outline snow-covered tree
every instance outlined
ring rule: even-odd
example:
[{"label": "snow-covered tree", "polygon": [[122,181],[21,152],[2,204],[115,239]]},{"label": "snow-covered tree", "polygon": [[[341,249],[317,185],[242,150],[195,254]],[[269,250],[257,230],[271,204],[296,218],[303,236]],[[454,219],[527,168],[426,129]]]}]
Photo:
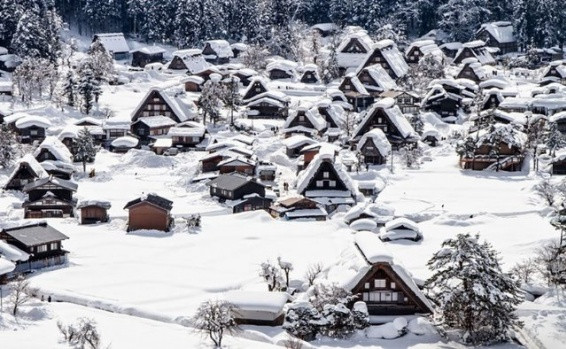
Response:
[{"label": "snow-covered tree", "polygon": [[18,144],[15,133],[10,130],[4,123],[0,127],[0,167],[7,169],[13,164],[19,153]]},{"label": "snow-covered tree", "polygon": [[203,12],[202,5],[202,1],[198,0],[182,0],[179,1],[175,19],[175,40],[177,45],[182,48],[191,47],[198,44],[202,38],[200,30],[201,30],[202,12]]},{"label": "snow-covered tree", "polygon": [[284,280],[282,275],[279,266],[272,263],[268,261],[261,263],[260,267],[259,276],[264,279],[267,284],[269,291],[278,291],[282,289],[283,284]]},{"label": "snow-covered tree", "polygon": [[543,179],[533,187],[535,194],[544,200],[549,207],[553,207],[556,202],[557,198],[561,193],[560,188],[547,179]]},{"label": "snow-covered tree", "polygon": [[66,99],[66,104],[71,107],[74,107],[76,104],[76,97],[77,83],[76,79],[75,74],[72,70],[69,70],[65,78],[62,83],[62,88],[61,93]]},{"label": "snow-covered tree", "polygon": [[473,33],[478,29],[481,24],[486,22],[490,13],[486,8],[487,0],[477,0],[473,1],[465,0],[449,0],[439,7],[438,10],[440,17],[440,28],[444,30],[453,40],[463,42],[468,41],[473,38]]},{"label": "snow-covered tree", "polygon": [[324,306],[328,304],[349,304],[353,299],[351,292],[334,284],[329,283],[325,282],[320,282],[311,287],[307,292],[310,301],[316,309],[321,312],[324,310]]},{"label": "snow-covered tree", "polygon": [[479,235],[473,236],[469,234],[459,234],[454,238],[444,241],[440,250],[434,254],[427,264],[433,275],[424,283],[429,296],[437,306],[437,313],[439,321],[442,325],[463,331],[462,338],[466,343],[477,344],[485,344],[509,340],[509,330],[520,325],[514,312],[516,307],[521,301],[520,292],[517,281],[501,270],[497,253],[488,242],[479,243]]},{"label": "snow-covered tree", "polygon": [[0,45],[6,47],[10,45],[13,36],[16,31],[17,26],[19,21],[20,13],[17,2],[13,0],[0,0]]},{"label": "snow-covered tree", "polygon": [[322,79],[324,83],[329,83],[334,80],[338,78],[340,75],[337,57],[337,51],[339,44],[339,38],[337,34],[333,34],[331,38],[330,42],[327,47],[328,53],[326,57],[319,55],[321,57],[317,57],[316,63],[319,68],[320,73]]},{"label": "snow-covered tree", "polygon": [[418,169],[420,166],[420,159],[422,155],[422,150],[420,147],[412,145],[404,145],[400,150],[400,154],[403,162],[407,169],[414,168]]},{"label": "snow-covered tree", "polygon": [[207,117],[215,124],[220,118],[220,111],[222,104],[221,102],[222,90],[220,83],[216,78],[212,78],[204,83],[201,94],[197,102],[197,104],[202,111],[203,119],[203,123],[206,124]]},{"label": "snow-covered tree", "polygon": [[544,137],[545,139],[545,143],[547,147],[550,151],[550,156],[555,156],[556,150],[561,148],[566,147],[566,138],[558,128],[557,124],[554,122],[547,122],[547,129]]},{"label": "snow-covered tree", "polygon": [[337,304],[325,304],[323,308],[322,315],[326,321],[326,325],[321,327],[321,333],[327,336],[335,338],[346,338],[352,335],[356,331],[356,327],[353,316],[351,312],[344,303],[339,303]]},{"label": "snow-covered tree", "polygon": [[83,172],[86,172],[86,162],[93,162],[95,158],[97,150],[96,149],[93,138],[91,134],[86,127],[79,131],[78,136],[74,142],[74,161],[82,162],[83,168]]},{"label": "snow-covered tree", "polygon": [[[566,285],[566,244],[562,239],[549,242],[538,249],[535,259],[539,271],[543,278],[547,281],[549,285]],[[563,234],[562,227],[556,227],[561,230],[561,234]]]},{"label": "snow-covered tree", "polygon": [[210,300],[202,303],[198,308],[191,321],[194,328],[202,333],[211,339],[217,348],[221,348],[224,334],[232,334],[239,330],[235,320],[235,314],[237,311],[237,307],[231,303],[219,300]]},{"label": "snow-covered tree", "polygon": [[106,50],[100,41],[96,39],[91,45],[88,51],[90,65],[95,78],[101,82],[107,80],[108,76],[113,72],[114,68],[114,64],[112,56]]},{"label": "snow-covered tree", "polygon": [[81,97],[81,106],[84,113],[88,115],[92,109],[96,101],[97,103],[99,97],[102,92],[100,87],[100,83],[97,79],[94,73],[90,60],[86,59],[82,64],[78,72],[79,80],[77,86],[77,95]]},{"label": "snow-covered tree", "polygon": [[315,307],[309,302],[297,302],[290,305],[286,314],[284,323],[282,327],[290,334],[303,340],[310,341],[315,339],[317,334],[320,333],[321,327],[325,325],[326,321]]},{"label": "snow-covered tree", "polygon": [[516,276],[520,282],[528,284],[532,281],[533,275],[535,275],[537,271],[536,260],[533,258],[527,258],[522,261],[517,263],[513,267],[510,271],[511,274]]},{"label": "snow-covered tree", "polygon": [[289,275],[290,273],[293,269],[293,264],[290,262],[283,259],[279,256],[277,259],[279,267],[283,272],[285,276],[285,280],[286,288],[289,288]]},{"label": "snow-covered tree", "polygon": [[366,303],[362,301],[357,301],[353,306],[352,310],[352,314],[354,325],[357,329],[362,329],[366,328],[370,326],[370,319]]},{"label": "snow-covered tree", "polygon": [[224,105],[226,107],[230,110],[230,126],[234,125],[234,113],[238,108],[242,101],[242,97],[239,91],[240,82],[239,84],[239,78],[232,76],[223,84],[223,86],[221,98]]},{"label": "snow-covered tree", "polygon": [[248,46],[246,51],[241,54],[243,64],[253,69],[260,70],[265,69],[267,64],[266,60],[269,54],[269,50],[266,48],[258,44],[252,44]]},{"label": "snow-covered tree", "polygon": [[10,301],[12,305],[12,309],[11,312],[14,317],[16,317],[21,306],[27,303],[31,298],[29,281],[22,276],[19,276],[12,284],[12,290],[10,298]]},{"label": "snow-covered tree", "polygon": [[308,287],[313,286],[315,280],[321,275],[323,268],[323,267],[322,263],[315,263],[308,266],[306,271],[304,277],[308,283]]}]

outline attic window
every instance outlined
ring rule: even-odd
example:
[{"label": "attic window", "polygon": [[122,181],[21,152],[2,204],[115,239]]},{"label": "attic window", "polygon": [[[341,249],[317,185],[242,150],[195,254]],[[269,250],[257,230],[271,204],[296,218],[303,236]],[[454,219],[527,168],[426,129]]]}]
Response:
[{"label": "attic window", "polygon": [[365,289],[369,289],[370,287],[370,283],[368,282],[366,282],[364,286]]},{"label": "attic window", "polygon": [[330,182],[329,180],[329,186],[334,188],[335,186],[336,188],[336,181],[331,180]]},{"label": "attic window", "polygon": [[390,288],[393,289],[397,288],[396,287],[396,286],[395,282],[391,282],[390,284]]},{"label": "attic window", "polygon": [[386,280],[384,279],[377,279],[373,281],[376,288],[385,288],[386,286]]},{"label": "attic window", "polygon": [[325,171],[324,173],[323,171],[323,178],[329,178],[329,172]]},{"label": "attic window", "polygon": [[319,187],[323,187],[324,185],[324,181],[316,181],[316,186]]}]

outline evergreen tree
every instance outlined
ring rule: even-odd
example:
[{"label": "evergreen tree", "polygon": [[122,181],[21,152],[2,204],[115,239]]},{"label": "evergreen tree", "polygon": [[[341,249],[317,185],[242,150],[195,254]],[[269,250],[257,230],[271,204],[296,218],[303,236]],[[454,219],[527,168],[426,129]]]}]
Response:
[{"label": "evergreen tree", "polygon": [[520,324],[517,320],[517,316],[514,312],[516,307],[521,301],[520,292],[517,281],[508,274],[503,272],[499,264],[497,253],[489,243],[479,243],[479,234],[474,237],[469,234],[458,234],[455,238],[444,241],[441,250],[435,253],[428,263],[428,267],[433,271],[433,275],[426,281],[425,285],[429,295],[437,306],[438,314],[443,325],[464,331],[462,337],[465,342],[477,345],[509,340],[509,331]]},{"label": "evergreen tree", "polygon": [[202,15],[203,11],[200,0],[181,0],[179,3],[175,19],[175,43],[181,48],[193,47],[199,43],[202,37],[200,30],[201,30],[200,24],[202,20]]},{"label": "evergreen tree", "polygon": [[94,103],[98,101],[98,98],[101,93],[100,85],[99,81],[95,78],[94,72],[92,68],[92,64],[87,60],[87,61],[83,63],[79,71],[79,80],[77,88],[77,93],[81,98],[81,106],[84,113],[88,115],[92,109]]},{"label": "evergreen tree", "polygon": [[79,131],[78,136],[75,141],[74,148],[74,161],[78,162],[82,162],[83,166],[83,172],[86,172],[86,163],[94,161],[96,154],[96,150],[93,138],[91,134],[86,127]]},{"label": "evergreen tree", "polygon": [[18,144],[19,144],[14,133],[9,129],[7,125],[3,124],[4,125],[0,125],[0,167],[6,169],[10,167],[14,162],[19,152]]},{"label": "evergreen tree", "polygon": [[545,143],[547,147],[550,151],[550,155],[554,157],[556,150],[566,146],[566,139],[563,134],[559,130],[557,124],[554,122],[549,122],[547,125],[547,130],[545,136]]},{"label": "evergreen tree", "polygon": [[10,45],[18,24],[20,16],[20,9],[17,5],[17,2],[13,0],[0,0],[0,45],[6,47]]},{"label": "evergreen tree", "polygon": [[315,308],[308,302],[299,302],[291,305],[288,310],[285,316],[285,321],[282,327],[290,334],[303,340],[310,341],[315,339],[317,334],[320,333],[321,325],[327,324],[325,320],[316,308]]},{"label": "evergreen tree", "polygon": [[77,85],[74,72],[71,70],[69,70],[64,81],[62,89],[62,95],[67,98],[66,99],[66,104],[71,107],[75,106],[76,93]]},{"label": "evergreen tree", "polygon": [[234,112],[238,107],[241,103],[242,97],[239,92],[239,80],[237,77],[231,76],[223,86],[222,96],[222,100],[224,104],[230,111],[230,125],[233,126],[234,124]]},{"label": "evergreen tree", "polygon": [[438,8],[439,15],[441,19],[439,23],[440,28],[444,30],[453,40],[464,42],[470,40],[473,36],[474,32],[479,28],[481,24],[486,22],[489,17],[489,12],[486,8],[487,0],[477,0],[472,2],[467,0],[449,0]]},{"label": "evergreen tree", "polygon": [[92,70],[95,78],[100,82],[107,80],[108,76],[113,72],[114,68],[114,62],[112,56],[106,50],[100,41],[97,40],[92,43],[90,47],[88,52],[90,60]]},{"label": "evergreen tree", "polygon": [[214,124],[219,120],[220,116],[221,101],[220,96],[222,95],[222,91],[218,81],[214,78],[210,78],[203,86],[201,94],[197,102],[197,104],[202,111],[203,118],[203,122],[205,125],[207,116]]}]

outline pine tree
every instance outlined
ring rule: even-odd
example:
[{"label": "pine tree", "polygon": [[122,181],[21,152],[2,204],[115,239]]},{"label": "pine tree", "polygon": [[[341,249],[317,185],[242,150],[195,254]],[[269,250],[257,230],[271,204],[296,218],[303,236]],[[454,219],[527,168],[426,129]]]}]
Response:
[{"label": "pine tree", "polygon": [[67,73],[65,80],[62,87],[62,95],[66,97],[67,100],[66,103],[68,106],[73,107],[75,106],[75,102],[77,85],[74,72],[70,69]]},{"label": "pine tree", "polygon": [[74,161],[82,162],[83,166],[83,172],[86,172],[86,162],[93,162],[95,158],[97,152],[95,147],[93,138],[91,134],[86,127],[79,131],[78,136],[75,141],[74,148]]},{"label": "pine tree", "polygon": [[548,122],[547,126],[547,130],[545,136],[545,142],[547,147],[550,151],[550,155],[554,157],[556,150],[566,146],[566,137],[560,132],[556,123],[554,122]]},{"label": "pine tree", "polygon": [[113,72],[114,68],[114,64],[112,56],[106,50],[100,41],[97,40],[92,43],[90,47],[88,52],[90,59],[91,67],[95,78],[100,82],[107,80],[108,76]]},{"label": "pine tree", "polygon": [[488,10],[486,8],[486,0],[479,0],[471,2],[466,0],[448,0],[447,2],[438,8],[439,15],[441,19],[439,23],[440,28],[450,35],[452,39],[463,42],[469,40],[473,37],[473,33],[478,29],[481,24],[487,21],[489,14]]},{"label": "pine tree", "polygon": [[179,2],[175,20],[175,43],[181,48],[193,47],[199,43],[202,37],[200,24],[202,20],[202,4],[200,0],[183,0]]},{"label": "pine tree", "polygon": [[474,237],[469,234],[458,234],[455,238],[444,241],[442,245],[442,249],[435,253],[428,263],[428,267],[433,271],[433,275],[425,283],[428,294],[437,306],[438,314],[442,325],[464,331],[462,337],[465,342],[477,345],[509,340],[509,331],[520,324],[514,311],[516,307],[521,301],[520,292],[517,281],[508,274],[503,272],[499,264],[497,253],[488,242],[480,243],[478,234]]},{"label": "pine tree", "polygon": [[0,0],[0,45],[6,47],[10,45],[18,24],[20,16],[20,9],[17,5],[17,2],[13,0]]},{"label": "pine tree", "polygon": [[17,156],[19,152],[18,144],[16,136],[5,124],[0,125],[0,167],[6,169],[12,165]]},{"label": "pine tree", "polygon": [[234,111],[236,111],[241,103],[242,97],[239,92],[239,78],[232,76],[228,80],[223,86],[222,95],[222,100],[224,104],[230,111],[230,125],[233,126],[234,124]]},{"label": "pine tree", "polygon": [[202,111],[203,117],[203,122],[205,125],[207,116],[215,125],[220,118],[221,99],[222,91],[219,83],[216,79],[212,78],[203,85],[201,94],[197,102],[197,104]]},{"label": "pine tree", "polygon": [[85,114],[89,114],[93,107],[94,103],[98,101],[98,98],[101,93],[100,84],[96,78],[93,71],[92,67],[92,63],[87,59],[82,65],[79,71],[79,80],[77,88],[77,93],[81,98],[81,105],[82,109]]}]

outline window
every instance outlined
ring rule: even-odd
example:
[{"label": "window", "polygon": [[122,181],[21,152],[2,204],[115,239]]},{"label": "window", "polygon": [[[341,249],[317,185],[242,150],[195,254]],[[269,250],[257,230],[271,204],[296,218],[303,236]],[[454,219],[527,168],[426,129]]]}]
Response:
[{"label": "window", "polygon": [[299,121],[302,122],[306,121],[305,120],[305,119],[304,115],[300,115],[299,117]]},{"label": "window", "polygon": [[54,242],[50,244],[50,250],[57,250],[58,248],[58,243]]},{"label": "window", "polygon": [[261,92],[261,88],[260,87],[256,87],[255,90],[255,92]]},{"label": "window", "polygon": [[329,172],[325,171],[323,173],[323,178],[329,178]]},{"label": "window", "polygon": [[386,286],[386,280],[384,279],[377,279],[373,281],[376,288],[385,288]]},{"label": "window", "polygon": [[330,181],[329,182],[329,186],[333,188],[336,187],[336,181],[332,180]]},{"label": "window", "polygon": [[351,89],[351,86],[349,84],[345,84],[347,85],[344,85],[344,89],[349,90]]},{"label": "window", "polygon": [[316,181],[316,186],[318,187],[322,187],[324,186],[324,182],[322,181]]},{"label": "window", "polygon": [[397,302],[398,300],[398,294],[399,293],[395,292],[393,293],[392,294],[392,301]]},{"label": "window", "polygon": [[369,289],[370,287],[370,283],[368,282],[366,282],[364,286],[365,289]]},{"label": "window", "polygon": [[395,282],[391,282],[390,284],[390,288],[393,289],[397,288],[396,287],[396,286]]},{"label": "window", "polygon": [[160,102],[160,98],[153,98],[153,102],[158,102],[156,103]]},{"label": "window", "polygon": [[33,136],[37,136],[38,134],[38,130],[30,130],[30,135]]},{"label": "window", "polygon": [[46,252],[47,250],[47,245],[38,245],[40,246],[36,246],[36,251],[37,253]]}]

